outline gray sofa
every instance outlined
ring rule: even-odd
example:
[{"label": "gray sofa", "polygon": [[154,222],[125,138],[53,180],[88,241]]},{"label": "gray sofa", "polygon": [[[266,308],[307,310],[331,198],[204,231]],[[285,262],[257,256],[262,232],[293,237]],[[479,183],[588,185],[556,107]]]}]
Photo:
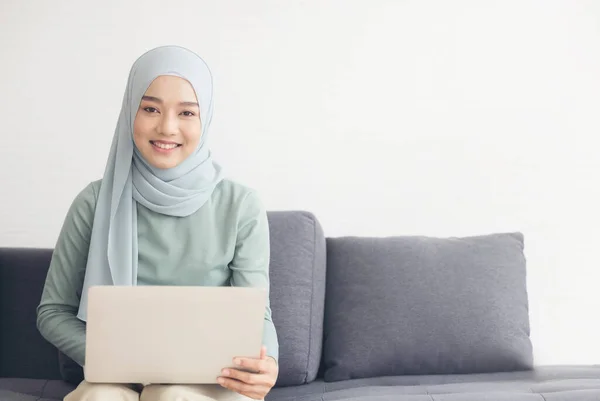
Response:
[{"label": "gray sofa", "polygon": [[[270,212],[271,246],[271,303],[280,343],[280,377],[267,400],[309,401],[314,400],[443,401],[600,400],[600,366],[534,366],[530,338],[523,235],[519,233],[502,233],[461,238],[404,237],[384,238],[325,238],[320,224],[312,214],[304,212]],[[40,337],[37,330],[35,313],[52,253],[52,249],[0,248],[0,400],[41,401],[59,400],[81,380],[81,369]]]}]

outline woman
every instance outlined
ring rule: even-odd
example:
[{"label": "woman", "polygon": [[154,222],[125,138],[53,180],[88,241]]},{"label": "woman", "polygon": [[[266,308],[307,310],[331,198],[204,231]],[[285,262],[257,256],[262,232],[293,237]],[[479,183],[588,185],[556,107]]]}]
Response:
[{"label": "woman", "polygon": [[[221,169],[212,159],[206,142],[213,110],[213,92],[211,71],[201,58],[189,50],[175,46],[163,46],[145,53],[132,66],[103,179],[90,184],[77,195],[68,212],[54,251],[38,311],[37,325],[42,335],[65,354],[83,367],[85,360],[85,327],[88,287],[95,285],[181,285],[269,287],[269,234],[266,213],[255,191],[223,178]],[[240,357],[243,370],[224,369],[217,385],[117,385],[82,383],[66,397],[65,401],[140,400],[196,400],[263,399],[275,383],[278,373],[278,340],[267,301],[262,356],[257,359]],[[245,373],[246,368],[259,373]]]}]

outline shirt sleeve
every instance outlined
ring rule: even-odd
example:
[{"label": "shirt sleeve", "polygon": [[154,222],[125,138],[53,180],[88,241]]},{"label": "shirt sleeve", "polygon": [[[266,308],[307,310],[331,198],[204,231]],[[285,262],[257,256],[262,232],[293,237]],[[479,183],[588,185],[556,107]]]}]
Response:
[{"label": "shirt sleeve", "polygon": [[273,322],[269,296],[270,284],[269,272],[270,254],[270,244],[269,229],[266,211],[256,193],[252,192],[245,197],[238,220],[238,229],[235,252],[233,259],[229,266],[232,271],[231,285],[238,286],[266,288],[267,292],[267,301],[264,319],[263,344],[267,349],[267,355],[273,357],[277,362],[279,357],[279,345],[276,330]]},{"label": "shirt sleeve", "polygon": [[68,211],[54,249],[42,294],[40,303],[37,309],[37,327],[44,338],[62,352],[83,367],[85,360],[85,323],[76,317],[84,278],[95,207],[96,197],[92,182],[80,192],[74,200]]}]

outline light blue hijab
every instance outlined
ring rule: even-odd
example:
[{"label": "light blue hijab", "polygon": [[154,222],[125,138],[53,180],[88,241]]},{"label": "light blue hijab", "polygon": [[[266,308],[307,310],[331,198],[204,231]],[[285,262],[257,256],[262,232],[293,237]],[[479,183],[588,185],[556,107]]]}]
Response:
[{"label": "light blue hijab", "polygon": [[[78,314],[79,319],[86,321],[87,313],[87,293],[90,286],[101,285],[133,286],[137,284],[138,251],[137,230],[137,202],[153,211],[171,216],[189,216],[205,204],[216,186],[222,179],[221,167],[212,160],[206,141],[212,117],[213,107],[213,84],[212,75],[207,65],[199,56],[187,49],[176,46],[162,46],[149,51],[138,58],[131,68],[123,101],[96,205],[87,263]],[[133,125],[142,97],[153,80],[161,75],[170,75],[184,78],[192,85],[199,103],[202,132],[201,140],[198,149],[176,167],[169,169],[157,169],[146,163],[133,141]]]}]

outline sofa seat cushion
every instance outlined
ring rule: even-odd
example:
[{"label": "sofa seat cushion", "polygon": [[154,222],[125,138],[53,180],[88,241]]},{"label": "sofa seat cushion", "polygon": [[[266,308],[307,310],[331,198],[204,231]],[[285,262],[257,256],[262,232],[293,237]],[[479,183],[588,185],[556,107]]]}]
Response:
[{"label": "sofa seat cushion", "polygon": [[372,400],[383,401],[555,401],[600,401],[600,365],[597,366],[559,366],[539,367],[531,371],[454,375],[397,376],[349,380],[330,383],[319,380],[307,385],[287,388],[275,388],[269,395],[266,401],[332,401],[341,400],[364,401]]},{"label": "sofa seat cushion", "polygon": [[26,379],[18,378],[0,378],[0,401],[62,401],[65,395],[72,391],[76,387],[60,380]]},{"label": "sofa seat cushion", "polygon": [[[453,375],[402,376],[360,379],[329,383],[318,380],[306,385],[274,388],[265,401],[329,401],[342,400],[365,401],[375,399],[379,401],[507,401],[526,401],[530,400],[543,401],[600,401],[600,365],[596,366],[563,366],[539,367],[532,371],[501,373]],[[0,401],[54,401],[61,399],[75,387],[58,380],[47,380],[0,378]]]}]

